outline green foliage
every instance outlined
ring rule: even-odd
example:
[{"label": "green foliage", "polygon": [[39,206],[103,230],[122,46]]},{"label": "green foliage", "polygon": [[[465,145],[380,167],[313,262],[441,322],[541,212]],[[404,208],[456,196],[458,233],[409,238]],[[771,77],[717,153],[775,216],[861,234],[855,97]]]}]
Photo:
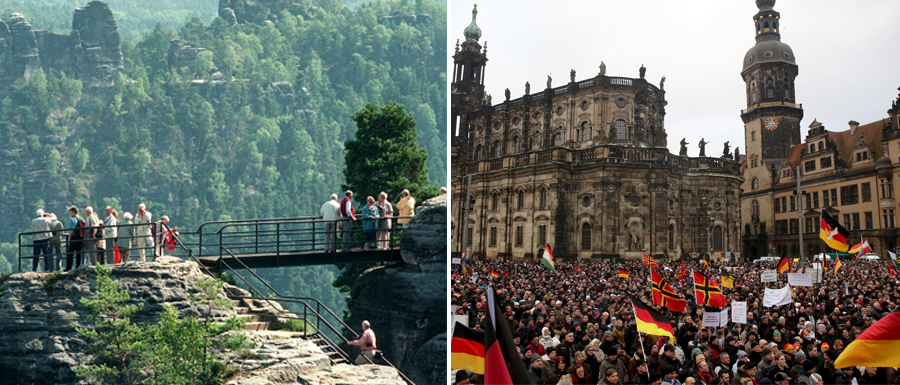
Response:
[{"label": "green foliage", "polygon": [[303,331],[307,329],[307,325],[303,320],[295,319],[289,319],[285,321],[282,330],[294,331]]},{"label": "green foliage", "polygon": [[370,103],[354,114],[353,119],[357,125],[356,139],[346,142],[345,168],[344,173],[346,183],[341,187],[356,192],[358,201],[364,202],[366,195],[376,197],[383,190],[391,197],[397,197],[403,189],[408,189],[412,196],[423,200],[437,195],[437,186],[428,184],[426,161],[428,154],[424,149],[418,147],[415,128],[416,122],[411,114],[407,113],[405,107],[392,101],[382,108]]},{"label": "green foliage", "polygon": [[225,333],[243,328],[244,322],[235,316],[219,323],[209,321],[213,306],[228,306],[221,302],[223,285],[221,281],[205,278],[198,283],[198,292],[191,295],[191,302],[203,301],[209,306],[206,320],[195,317],[179,318],[177,309],[170,304],[164,304],[157,324],[145,325],[133,324],[132,319],[142,309],[142,304],[125,305],[130,299],[129,294],[110,278],[111,269],[101,266],[97,266],[97,299],[82,298],[81,303],[92,311],[86,321],[94,324],[94,328],[76,328],[88,341],[88,351],[98,357],[98,364],[76,368],[74,373],[97,383],[198,384],[220,384],[223,378],[233,372],[224,365],[216,362],[211,349],[216,348],[235,350],[246,349],[246,336],[242,333]]}]

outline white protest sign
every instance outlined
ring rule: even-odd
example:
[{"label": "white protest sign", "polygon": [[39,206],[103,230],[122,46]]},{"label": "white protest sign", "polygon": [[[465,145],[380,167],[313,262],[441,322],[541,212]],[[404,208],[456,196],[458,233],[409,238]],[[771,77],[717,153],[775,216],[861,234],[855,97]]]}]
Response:
[{"label": "white protest sign", "polygon": [[452,264],[461,264],[461,258],[452,258],[451,261]]},{"label": "white protest sign", "polygon": [[812,274],[804,274],[788,273],[788,284],[792,286],[809,287],[813,286]]},{"label": "white protest sign", "polygon": [[813,283],[821,283],[823,278],[824,273],[824,269],[813,269],[811,270],[812,274],[812,279]]},{"label": "white protest sign", "polygon": [[719,326],[726,326],[728,322],[728,312],[727,308],[720,312],[720,321]]},{"label": "white protest sign", "polygon": [[704,312],[702,322],[702,327],[718,327],[720,323],[720,312]]},{"label": "white protest sign", "polygon": [[747,312],[747,302],[742,302],[734,301],[731,303],[732,309],[732,322],[737,323],[746,324]]},{"label": "white protest sign", "polygon": [[779,306],[789,304],[793,302],[790,286],[790,284],[780,289],[775,289],[765,288],[764,299],[763,307],[768,307]]},{"label": "white protest sign", "polygon": [[767,282],[775,282],[777,279],[777,272],[774,270],[767,270],[762,272],[760,277],[760,281],[764,283]]},{"label": "white protest sign", "polygon": [[469,325],[468,320],[468,315],[454,314],[453,315],[453,320],[454,322],[458,322],[466,326],[468,326]]}]

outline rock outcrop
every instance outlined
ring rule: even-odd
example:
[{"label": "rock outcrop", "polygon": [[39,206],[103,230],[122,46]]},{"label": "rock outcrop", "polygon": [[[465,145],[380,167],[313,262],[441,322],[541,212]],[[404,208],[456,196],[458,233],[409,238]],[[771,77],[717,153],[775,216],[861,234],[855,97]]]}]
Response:
[{"label": "rock outcrop", "polygon": [[104,2],[92,1],[88,5],[76,9],[73,17],[72,30],[68,35],[40,30],[34,30],[21,14],[12,13],[5,22],[0,21],[0,81],[15,83],[31,81],[37,68],[42,68],[46,72],[53,70],[61,71],[71,78],[81,79],[88,86],[99,86],[111,84],[113,77],[123,66],[123,59],[117,23],[110,9]]},{"label": "rock outcrop", "polygon": [[[61,384],[88,384],[73,374],[72,368],[92,363],[94,358],[85,352],[86,342],[74,328],[83,326],[89,310],[79,303],[80,298],[95,296],[95,268],[87,268],[63,274],[51,274],[28,272],[14,274],[0,284],[0,344],[0,385],[48,383]],[[403,384],[399,374],[392,368],[377,365],[355,366],[345,364],[331,365],[330,358],[312,342],[302,339],[300,333],[276,331],[255,331],[247,333],[253,345],[247,353],[220,352],[216,358],[239,368],[239,374],[230,384],[240,385],[273,384]],[[116,266],[110,276],[131,294],[131,302],[145,304],[135,320],[139,322],[155,322],[163,304],[172,304],[182,316],[196,316],[210,314],[213,319],[222,319],[237,314],[234,310],[213,309],[210,313],[203,305],[189,301],[190,294],[198,291],[197,283],[204,275],[196,264],[171,257],[162,257],[158,262],[136,263]],[[228,286],[225,290],[241,292],[237,287]],[[270,308],[277,310],[281,307],[273,301]]]},{"label": "rock outcrop", "polygon": [[389,267],[377,267],[366,271],[357,279],[351,290],[349,308],[349,324],[353,327],[358,327],[362,320],[369,320],[376,335],[379,348],[385,356],[414,382],[427,384],[446,383],[447,322],[446,295],[447,272],[446,263],[447,196],[440,196],[423,202],[416,210],[416,217],[411,220],[401,239],[401,253],[405,264]]}]

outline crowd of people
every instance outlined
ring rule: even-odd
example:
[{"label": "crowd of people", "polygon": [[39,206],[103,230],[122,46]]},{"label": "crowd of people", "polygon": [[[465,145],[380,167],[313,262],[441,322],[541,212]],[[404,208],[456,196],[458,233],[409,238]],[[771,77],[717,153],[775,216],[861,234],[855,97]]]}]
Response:
[{"label": "crowd of people", "polygon": [[[394,206],[388,199],[388,193],[380,192],[377,200],[371,196],[366,197],[366,204],[360,208],[360,218],[365,241],[361,250],[379,249],[384,250],[391,248],[391,230],[394,226]],[[351,228],[358,219],[352,201],[354,193],[349,190],[344,193],[344,197],[339,203],[336,194],[332,194],[329,200],[324,203],[319,210],[325,225],[325,252],[337,252],[337,224],[341,223],[342,252],[350,252],[358,249],[352,249],[352,232]],[[404,189],[396,205],[397,211],[396,226],[405,226],[409,223],[410,217],[415,215],[415,201],[408,190]]]},{"label": "crowd of people", "polygon": [[[146,210],[146,205],[141,202],[135,215],[126,211],[120,221],[118,211],[109,206],[105,207],[103,220],[91,206],[84,207],[83,218],[78,207],[72,206],[67,211],[69,218],[64,224],[55,214],[38,209],[30,224],[30,230],[33,246],[32,262],[33,271],[37,271],[41,260],[43,260],[43,272],[69,271],[75,268],[105,264],[126,263],[132,259],[132,249],[137,260],[146,263],[147,257],[156,258],[162,255],[162,245],[171,245],[177,236],[177,228],[168,226],[169,220],[168,216],[162,215],[159,220],[154,223],[152,213]],[[67,251],[61,251],[64,243]]]},{"label": "crowd of people", "polygon": [[[704,264],[685,262],[687,276],[681,281],[681,262],[660,263],[658,273],[686,299],[688,305],[684,313],[674,313],[660,306],[653,306],[649,267],[637,261],[587,261],[558,263],[554,273],[537,261],[466,261],[465,266],[453,264],[451,274],[452,301],[457,314],[468,316],[468,327],[481,329],[486,316],[487,290],[495,290],[521,358],[534,384],[672,384],[731,384],[735,385],[788,384],[814,385],[831,384],[900,384],[895,368],[856,367],[835,369],[834,362],[844,349],[875,322],[895,308],[900,300],[900,283],[883,262],[847,261],[839,272],[826,271],[821,282],[809,287],[793,287],[792,303],[776,307],[763,307],[764,289],[785,287],[786,277],[782,273],[774,283],[761,283],[761,271],[776,269],[773,263]],[[704,271],[713,281],[720,282],[720,272],[735,278],[734,287],[722,289],[729,301],[747,301],[746,324],[729,322],[724,327],[702,327],[702,314],[707,311],[720,311],[696,302],[691,270]],[[627,292],[666,315],[674,331],[674,345],[667,338],[638,333]],[[457,383],[482,383],[482,376],[461,370],[455,374]],[[627,277],[619,277],[619,270],[630,271]]]}]

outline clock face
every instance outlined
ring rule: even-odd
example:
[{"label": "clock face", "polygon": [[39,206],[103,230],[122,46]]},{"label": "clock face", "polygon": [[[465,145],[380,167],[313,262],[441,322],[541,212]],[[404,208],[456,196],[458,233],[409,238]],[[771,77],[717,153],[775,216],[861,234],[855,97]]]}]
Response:
[{"label": "clock face", "polygon": [[777,128],[778,124],[778,123],[777,119],[773,118],[767,118],[764,124],[765,128],[769,130],[773,130]]}]

